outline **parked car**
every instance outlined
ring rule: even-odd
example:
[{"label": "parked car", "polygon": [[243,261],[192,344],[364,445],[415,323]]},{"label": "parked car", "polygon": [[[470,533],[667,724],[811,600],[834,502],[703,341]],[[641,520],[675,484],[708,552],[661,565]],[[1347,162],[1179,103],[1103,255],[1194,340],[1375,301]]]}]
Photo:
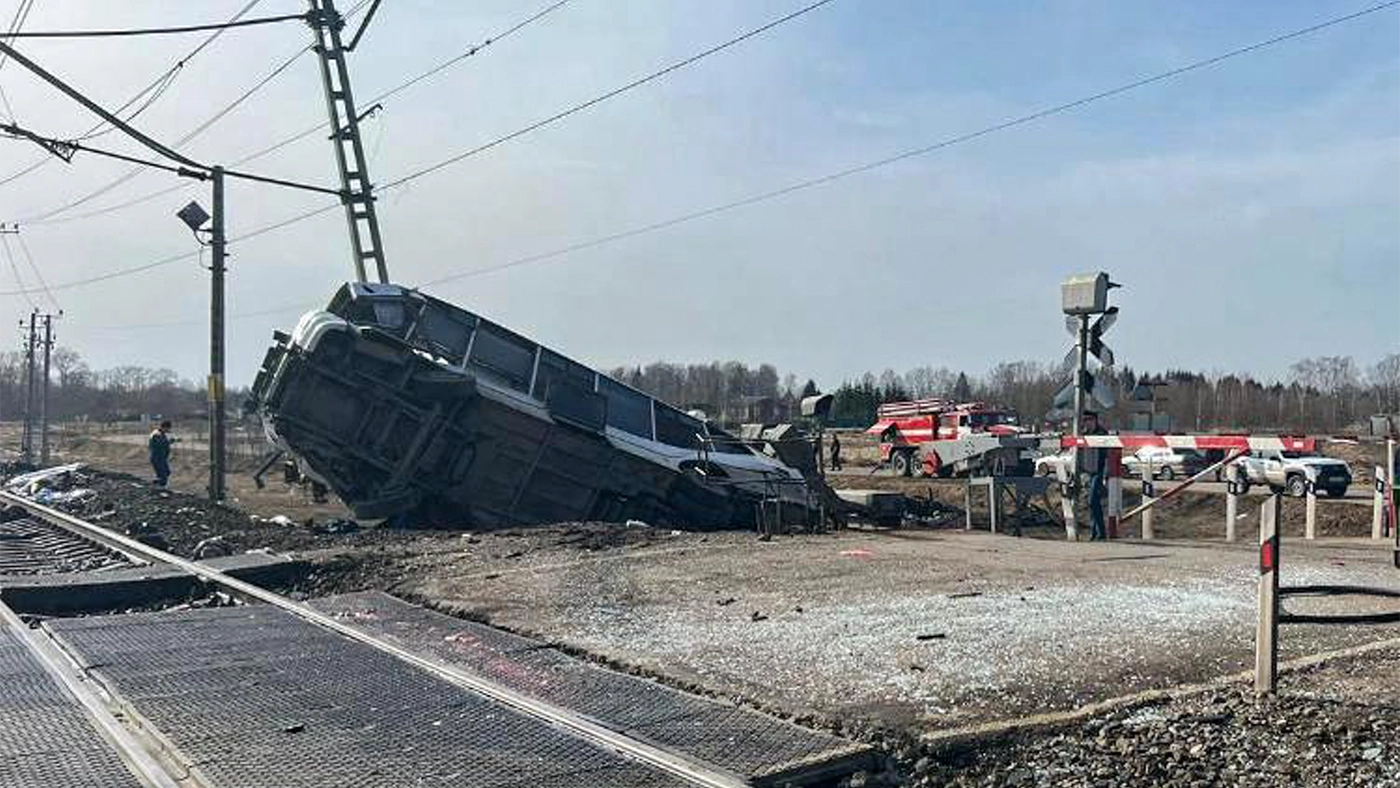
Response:
[{"label": "parked car", "polygon": [[1186,456],[1170,447],[1147,446],[1124,456],[1122,461],[1126,475],[1145,477],[1150,466],[1152,479],[1169,480],[1186,475]]},{"label": "parked car", "polygon": [[1034,476],[1057,476],[1057,471],[1059,467],[1072,468],[1073,452],[1070,448],[1053,453],[1041,455],[1034,460]]},{"label": "parked car", "polygon": [[1307,475],[1310,468],[1316,475],[1315,487],[1331,497],[1343,497],[1353,479],[1348,465],[1342,460],[1297,452],[1271,450],[1253,452],[1237,461],[1247,484],[1266,485],[1276,491],[1285,492],[1294,497],[1303,497],[1307,491]]},{"label": "parked car", "polygon": [[[1225,456],[1225,451],[1217,449],[1204,450],[1196,449],[1177,449],[1176,451],[1183,459],[1182,474],[1187,477],[1194,476],[1204,470],[1211,465],[1223,460]],[[1218,481],[1223,478],[1223,465],[1214,472],[1214,478]]]}]

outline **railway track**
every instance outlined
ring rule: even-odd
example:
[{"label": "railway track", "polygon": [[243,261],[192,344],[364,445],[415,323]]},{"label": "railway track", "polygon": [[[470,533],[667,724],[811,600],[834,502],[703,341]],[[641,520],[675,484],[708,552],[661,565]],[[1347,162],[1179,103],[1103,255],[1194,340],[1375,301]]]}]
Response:
[{"label": "railway track", "polygon": [[[265,768],[270,786],[438,784],[561,786],[627,785],[726,788],[757,785],[823,785],[866,764],[869,748],[740,709],[528,647],[494,652],[471,668],[452,662],[453,653],[429,654],[390,636],[396,630],[361,626],[345,616],[296,600],[27,499],[0,491],[0,501],[26,513],[0,525],[0,574],[101,570],[142,563],[186,573],[246,604],[239,608],[56,620],[25,630],[14,611],[0,610],[0,620],[58,683],[72,694],[142,784],[254,788],[256,768]],[[358,743],[357,750],[381,753],[360,762],[307,763],[302,782],[284,772],[282,747],[304,759],[303,744],[314,740],[328,748],[320,757],[333,759],[339,736]],[[435,778],[402,783],[400,773],[361,781],[345,771],[375,771],[397,754],[393,747],[422,751],[398,767],[428,769]],[[239,755],[208,743],[226,735],[235,739],[250,727],[256,732]],[[788,768],[755,767],[754,751],[792,762]],[[473,624],[472,639],[485,643],[507,637]],[[464,622],[427,623],[429,635]],[[0,788],[8,787],[0,766]]]},{"label": "railway track", "polygon": [[11,519],[0,520],[0,575],[25,575],[99,571],[131,566],[137,562],[133,557],[110,549],[41,517],[8,515]]}]

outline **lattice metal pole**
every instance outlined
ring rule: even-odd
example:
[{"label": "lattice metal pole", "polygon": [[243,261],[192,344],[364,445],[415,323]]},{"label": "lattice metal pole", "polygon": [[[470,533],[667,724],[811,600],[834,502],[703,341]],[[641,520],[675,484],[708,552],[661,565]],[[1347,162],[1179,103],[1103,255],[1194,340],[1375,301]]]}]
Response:
[{"label": "lattice metal pole", "polygon": [[366,261],[373,261],[378,281],[385,283],[389,281],[366,158],[359,129],[360,116],[354,101],[340,33],[345,23],[331,0],[309,0],[315,50],[319,57],[334,150],[342,187],[342,197],[349,229],[355,273],[358,281],[367,281]]}]

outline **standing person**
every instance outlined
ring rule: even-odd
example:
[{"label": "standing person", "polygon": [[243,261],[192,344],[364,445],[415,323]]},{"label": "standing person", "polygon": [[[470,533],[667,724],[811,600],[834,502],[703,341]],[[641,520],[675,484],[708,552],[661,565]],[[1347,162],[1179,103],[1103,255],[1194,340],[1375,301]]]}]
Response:
[{"label": "standing person", "polygon": [[[1102,541],[1107,539],[1104,510],[1105,472],[1104,449],[1087,449],[1085,453],[1084,470],[1090,475],[1089,488],[1089,505],[1091,525],[1091,541]],[[1085,411],[1083,418],[1083,435],[1101,435],[1107,432],[1099,423],[1097,412]]]},{"label": "standing person", "polygon": [[838,435],[833,432],[830,450],[830,462],[832,471],[839,471],[842,469],[841,446]]},{"label": "standing person", "polygon": [[166,486],[171,473],[169,462],[172,443],[176,440],[168,434],[172,427],[172,422],[164,419],[151,434],[148,440],[148,450],[150,462],[155,474],[155,485],[162,487]]}]

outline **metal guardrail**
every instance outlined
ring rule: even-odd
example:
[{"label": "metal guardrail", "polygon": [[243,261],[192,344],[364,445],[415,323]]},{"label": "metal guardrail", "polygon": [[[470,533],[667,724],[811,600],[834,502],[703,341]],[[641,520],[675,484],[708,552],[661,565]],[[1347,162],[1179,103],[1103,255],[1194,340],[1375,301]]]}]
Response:
[{"label": "metal guardrail", "polygon": [[1271,695],[1277,691],[1278,633],[1280,624],[1362,625],[1400,623],[1400,610],[1378,613],[1326,614],[1305,614],[1291,613],[1283,609],[1282,603],[1285,598],[1307,596],[1361,596],[1400,599],[1400,590],[1338,584],[1316,584],[1281,587],[1279,579],[1282,541],[1279,526],[1282,494],[1275,492],[1261,504],[1258,591],[1258,616],[1256,636],[1255,689],[1256,696]]}]

